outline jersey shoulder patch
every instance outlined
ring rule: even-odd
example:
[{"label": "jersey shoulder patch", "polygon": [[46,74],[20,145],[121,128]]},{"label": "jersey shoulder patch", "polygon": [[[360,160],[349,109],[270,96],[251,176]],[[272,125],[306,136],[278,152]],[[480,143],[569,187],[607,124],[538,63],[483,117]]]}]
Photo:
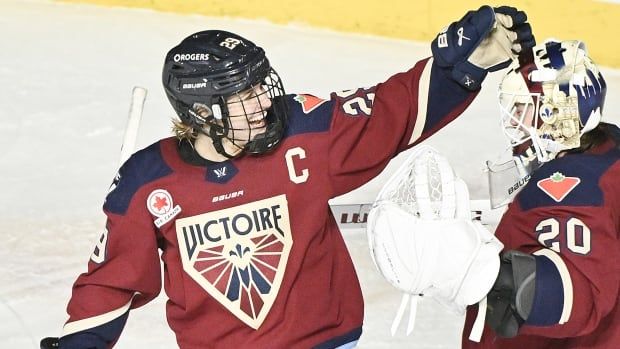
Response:
[{"label": "jersey shoulder patch", "polygon": [[619,158],[612,156],[586,154],[572,154],[556,159],[544,165],[533,173],[531,178],[518,197],[519,203],[523,210],[527,210],[540,207],[555,206],[599,206],[603,205],[604,194],[599,185],[600,179],[606,172]]},{"label": "jersey shoulder patch", "polygon": [[134,195],[141,187],[148,183],[172,173],[172,169],[165,163],[161,153],[161,140],[133,154],[121,167],[116,175],[110,188],[103,207],[105,211],[117,214],[125,214]]},{"label": "jersey shoulder patch", "polygon": [[302,111],[306,114],[308,114],[317,108],[324,103],[328,102],[328,100],[322,99],[313,95],[307,94],[298,94],[292,99],[302,105]]},{"label": "jersey shoulder patch", "polygon": [[333,101],[323,99],[309,94],[285,95],[289,113],[288,118],[288,125],[285,136],[288,137],[300,134],[309,133],[326,132],[329,128],[331,123],[333,111]]}]

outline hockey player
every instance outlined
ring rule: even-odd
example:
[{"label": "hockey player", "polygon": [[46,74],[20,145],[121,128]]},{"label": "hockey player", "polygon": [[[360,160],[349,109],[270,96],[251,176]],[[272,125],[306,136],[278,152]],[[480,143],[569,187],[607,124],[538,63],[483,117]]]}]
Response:
[{"label": "hockey player", "polygon": [[[109,348],[118,340],[130,310],[142,306],[157,296],[161,288],[160,251],[164,269],[163,286],[167,296],[167,318],[181,348],[352,348],[362,334],[363,304],[360,288],[351,260],[328,205],[328,200],[358,187],[375,177],[396,154],[422,141],[459,116],[474,99],[487,72],[502,69],[522,50],[535,44],[524,13],[513,8],[484,6],[452,24],[432,42],[433,56],[375,86],[335,93],[327,100],[304,94],[285,94],[282,82],[260,47],[235,34],[214,29],[190,35],[166,55],[163,71],[163,87],[180,120],[175,122],[175,137],[164,139],[134,154],[120,169],[103,207],[108,218],[106,228],[92,255],[86,272],[76,280],[68,307],[69,319],[60,338],[60,348]],[[55,345],[55,339],[48,339],[43,345]]]},{"label": "hockey player", "polygon": [[[593,349],[616,348],[620,345],[620,308],[619,304],[620,268],[620,244],[618,232],[620,228],[620,184],[620,128],[600,121],[605,98],[606,86],[602,75],[588,56],[583,44],[576,41],[549,41],[533,48],[533,61],[513,66],[501,82],[499,96],[504,130],[511,143],[514,156],[511,166],[490,166],[491,185],[507,182],[508,186],[491,188],[494,201],[502,202],[519,183],[527,182],[509,206],[496,230],[496,236],[505,244],[499,274],[487,298],[486,326],[480,344],[463,338],[463,348]],[[469,334],[477,309],[474,305],[468,309],[464,333]]]}]

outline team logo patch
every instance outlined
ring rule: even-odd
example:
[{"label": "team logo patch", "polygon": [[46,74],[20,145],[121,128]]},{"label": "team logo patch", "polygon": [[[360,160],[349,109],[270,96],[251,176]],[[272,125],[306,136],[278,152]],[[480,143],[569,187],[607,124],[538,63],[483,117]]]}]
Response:
[{"label": "team logo patch", "polygon": [[222,184],[227,182],[235,176],[239,172],[232,162],[227,161],[214,166],[207,167],[206,180],[210,182]]},{"label": "team logo patch", "polygon": [[159,228],[176,216],[177,214],[181,212],[181,207],[178,205],[174,206],[173,203],[172,197],[169,192],[163,189],[156,189],[148,196],[147,201],[147,207],[150,213],[154,216],[158,217],[154,222],[157,227]]},{"label": "team logo patch", "polygon": [[293,243],[286,196],[282,195],[235,207],[176,220],[176,231],[184,270],[198,284],[229,311],[246,324],[255,329],[260,327],[270,310],[278,294],[287,264],[289,253]]},{"label": "team logo patch", "polygon": [[327,101],[328,100],[321,99],[315,96],[307,94],[300,94],[293,98],[293,99],[302,105],[302,109],[305,114],[308,114],[314,110]]},{"label": "team logo patch", "polygon": [[548,178],[538,181],[537,186],[544,192],[557,202],[561,202],[580,182],[580,178],[576,177],[565,177],[561,172],[556,172]]}]

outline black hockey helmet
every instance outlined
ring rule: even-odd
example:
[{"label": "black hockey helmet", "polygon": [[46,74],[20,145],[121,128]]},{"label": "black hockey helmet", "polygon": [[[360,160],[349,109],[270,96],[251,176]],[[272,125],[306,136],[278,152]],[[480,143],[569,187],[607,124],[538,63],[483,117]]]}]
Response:
[{"label": "black hockey helmet", "polygon": [[[242,149],[250,153],[264,153],[275,147],[282,137],[287,119],[287,109],[283,98],[275,98],[285,94],[279,75],[272,69],[263,49],[250,41],[236,34],[219,30],[207,30],[190,35],[168,52],[165,59],[162,77],[164,89],[169,100],[182,122],[211,137],[216,150],[221,154],[230,157],[224,150],[221,139],[227,138],[234,144],[240,140],[234,137],[235,131],[230,122],[230,118],[244,116],[249,123],[248,114],[231,116],[227,103],[228,98],[260,85],[271,101],[271,107],[267,111],[265,131],[259,134],[254,133]],[[208,134],[202,128],[208,126]]]}]

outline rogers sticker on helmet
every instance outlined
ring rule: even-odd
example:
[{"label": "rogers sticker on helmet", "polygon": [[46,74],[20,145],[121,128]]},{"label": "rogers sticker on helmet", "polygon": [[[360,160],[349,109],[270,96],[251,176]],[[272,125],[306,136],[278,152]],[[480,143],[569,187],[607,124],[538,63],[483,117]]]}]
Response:
[{"label": "rogers sticker on helmet", "polygon": [[210,55],[209,54],[199,53],[182,53],[180,54],[178,53],[173,56],[173,60],[176,62],[185,61],[206,61],[210,59]]},{"label": "rogers sticker on helmet", "polygon": [[159,228],[176,216],[177,214],[181,212],[181,207],[178,205],[174,206],[171,194],[167,191],[163,189],[156,189],[148,196],[147,201],[147,208],[152,215],[158,217],[154,222],[157,228]]}]

